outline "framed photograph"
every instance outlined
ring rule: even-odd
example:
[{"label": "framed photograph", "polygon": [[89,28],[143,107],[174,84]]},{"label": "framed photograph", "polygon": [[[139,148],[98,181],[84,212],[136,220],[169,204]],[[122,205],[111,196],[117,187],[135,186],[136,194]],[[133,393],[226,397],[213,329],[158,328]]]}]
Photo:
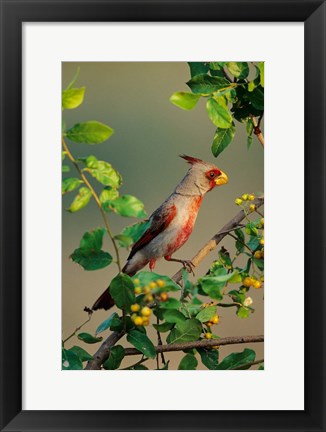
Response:
[{"label": "framed photograph", "polygon": [[1,430],[265,430],[325,430],[325,408],[324,229],[325,5],[323,1],[257,2],[81,2],[77,1],[1,2],[2,201],[1,236]]}]

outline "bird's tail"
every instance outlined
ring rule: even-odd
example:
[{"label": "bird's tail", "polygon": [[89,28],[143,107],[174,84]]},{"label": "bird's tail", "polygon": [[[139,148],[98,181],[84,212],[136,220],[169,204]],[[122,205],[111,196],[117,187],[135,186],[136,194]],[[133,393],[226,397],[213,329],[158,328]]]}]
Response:
[{"label": "bird's tail", "polygon": [[[93,306],[92,305],[92,310],[95,311],[101,309],[107,310],[114,306],[114,301],[111,295],[108,287],[95,302]],[[138,271],[144,267],[147,263],[141,262],[136,262],[136,260],[130,259],[131,260],[127,260],[127,264],[123,267],[122,272],[130,276],[131,277],[135,275]]]}]

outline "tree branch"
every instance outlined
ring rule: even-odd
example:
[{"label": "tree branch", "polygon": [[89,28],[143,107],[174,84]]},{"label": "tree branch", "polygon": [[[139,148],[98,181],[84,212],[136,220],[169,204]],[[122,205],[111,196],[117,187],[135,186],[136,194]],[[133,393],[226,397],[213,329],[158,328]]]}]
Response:
[{"label": "tree branch", "polygon": [[[238,214],[225,225],[223,227],[218,233],[213,236],[211,240],[204,245],[191,260],[191,261],[196,268],[202,260],[209,254],[209,252],[213,251],[216,247],[223,239],[228,233],[238,226],[241,221],[246,217],[244,210],[241,210]],[[256,208],[258,208],[264,204],[264,198],[263,197],[257,198],[251,202],[256,205]],[[180,269],[172,278],[175,282],[179,282],[182,278],[182,269]]]},{"label": "tree branch", "polygon": [[254,133],[257,137],[257,138],[263,147],[264,147],[264,137],[260,129],[260,120],[258,124],[256,117],[252,116],[251,117],[254,127]]},{"label": "tree branch", "polygon": [[[263,334],[258,336],[247,336],[227,337],[219,339],[207,339],[203,340],[180,343],[176,344],[160,345],[156,346],[156,353],[176,351],[181,351],[190,349],[201,348],[206,348],[216,346],[220,346],[234,344],[252,343],[263,342],[264,338]],[[125,356],[143,354],[135,348],[125,348]]]},{"label": "tree branch", "polygon": [[87,366],[86,364],[85,370],[100,370],[102,365],[106,360],[109,356],[111,348],[124,336],[125,332],[123,331],[121,332],[113,332],[102,344],[98,350],[94,355],[92,359],[93,360],[88,361]]}]

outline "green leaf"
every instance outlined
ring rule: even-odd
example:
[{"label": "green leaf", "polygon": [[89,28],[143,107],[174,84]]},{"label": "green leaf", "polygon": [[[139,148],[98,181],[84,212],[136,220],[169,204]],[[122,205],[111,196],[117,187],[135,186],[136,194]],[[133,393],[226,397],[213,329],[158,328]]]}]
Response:
[{"label": "green leaf", "polygon": [[73,78],[66,88],[66,90],[68,90],[73,87],[77,80],[79,76],[80,71],[80,67],[78,67],[74,76],[73,77]]},{"label": "green leaf", "polygon": [[186,321],[186,319],[184,315],[179,311],[174,309],[166,309],[165,311],[164,309],[163,316],[164,318],[167,323],[176,323]]},{"label": "green leaf", "polygon": [[[122,184],[122,180],[121,176],[108,162],[96,160],[95,156],[89,156],[86,160],[86,166],[88,167],[83,170],[89,173],[97,180],[101,183],[112,188],[118,188]],[[113,196],[117,194],[113,192]]]},{"label": "green leaf", "polygon": [[184,110],[190,110],[194,108],[200,98],[200,95],[195,94],[186,92],[176,92],[174,93],[173,93],[169,100],[173,104]]},{"label": "green leaf", "polygon": [[87,121],[89,122],[77,123],[73,127],[66,131],[66,135],[68,139],[76,143],[98,144],[102,143],[108,139],[114,132],[112,128],[104,124],[97,121]]},{"label": "green leaf", "polygon": [[223,299],[223,295],[221,293],[221,289],[223,288],[225,284],[220,282],[217,283],[214,279],[214,278],[208,276],[200,279],[199,282],[200,286],[207,295],[213,299],[221,300]]},{"label": "green leaf", "polygon": [[72,109],[76,108],[80,105],[81,105],[84,99],[85,90],[85,86],[80,88],[73,88],[66,90],[62,92],[62,108],[65,109]]},{"label": "green leaf", "polygon": [[139,239],[144,233],[148,228],[150,225],[150,223],[147,219],[146,221],[142,221],[126,227],[121,231],[121,234],[126,236],[132,238],[133,242],[134,243],[139,240]]},{"label": "green leaf", "polygon": [[242,243],[245,243],[245,238],[244,234],[242,230],[238,228],[234,232],[237,237],[239,240],[236,241],[236,248],[239,253],[242,253],[244,250],[244,244]]},{"label": "green leaf", "polygon": [[227,66],[230,73],[234,76],[239,79],[243,79],[247,77],[249,73],[249,67],[247,62],[227,62]]},{"label": "green leaf", "polygon": [[230,128],[232,124],[232,117],[228,109],[218,103],[215,99],[211,98],[207,100],[207,102],[206,106],[209,118],[210,118],[213,123],[217,126],[221,128]]},{"label": "green leaf", "polygon": [[70,167],[67,165],[62,165],[62,173],[65,173],[70,172]]},{"label": "green leaf", "polygon": [[[173,326],[173,324],[168,322],[164,322],[166,323],[158,324],[153,324],[153,327],[158,331],[162,333],[169,331]],[[184,316],[183,318],[185,319]]]},{"label": "green leaf", "polygon": [[80,242],[80,250],[81,248],[84,253],[89,253],[93,252],[100,251],[103,243],[103,238],[105,233],[105,229],[103,228],[98,228],[88,232],[85,232]]},{"label": "green leaf", "polygon": [[144,209],[144,204],[140,200],[133,196],[129,195],[123,195],[112,201],[108,201],[102,205],[106,211],[109,209],[122,216],[127,217],[132,217],[143,218],[147,215]]},{"label": "green leaf", "polygon": [[193,77],[192,79],[187,82],[187,84],[190,88],[194,94],[203,94],[207,95],[229,86],[230,82],[225,78],[219,77],[215,77],[217,76],[212,77],[206,74],[202,74]]},{"label": "green leaf", "polygon": [[145,365],[141,364],[137,364],[139,365],[135,365],[133,368],[133,370],[148,370],[148,369]]},{"label": "green leaf", "polygon": [[110,293],[115,303],[120,309],[124,309],[129,307],[135,303],[134,284],[132,280],[128,275],[124,274],[119,274],[111,281],[110,288]]},{"label": "green leaf", "polygon": [[258,235],[258,231],[256,227],[254,222],[250,222],[246,224],[245,230],[248,235],[258,236],[256,235]]},{"label": "green leaf", "polygon": [[168,298],[166,301],[161,303],[160,306],[163,309],[177,309],[181,307],[181,302],[174,298]]},{"label": "green leaf", "polygon": [[84,269],[88,271],[97,270],[105,267],[112,263],[112,256],[108,253],[101,250],[103,238],[105,232],[105,228],[100,228],[90,232],[86,232],[83,236],[80,243],[80,247],[73,252],[70,258],[75,262],[81,265]]},{"label": "green leaf", "polygon": [[173,281],[172,279],[167,276],[158,274],[154,272],[146,271],[140,271],[134,278],[140,279],[139,280],[139,282],[141,286],[149,285],[150,282],[155,282],[159,280],[164,282],[164,287],[163,285],[162,289],[156,288],[153,289],[152,292],[157,293],[157,292],[166,291],[164,292],[173,291],[178,291],[180,290],[180,286]]},{"label": "green leaf", "polygon": [[101,333],[108,329],[111,325],[114,319],[118,317],[118,314],[115,312],[112,314],[97,327],[96,332],[95,330],[96,335]]},{"label": "green leaf", "polygon": [[258,259],[254,257],[253,256],[253,261],[255,265],[256,265],[259,270],[263,271],[264,269],[264,260],[262,259]]},{"label": "green leaf", "polygon": [[85,270],[89,271],[93,271],[101,269],[106,267],[111,264],[113,259],[111,255],[107,252],[103,251],[99,251],[86,254],[80,249],[76,249],[71,255],[71,259],[78,264],[82,266]]},{"label": "green leaf", "polygon": [[101,203],[105,203],[107,201],[113,200],[117,198],[119,195],[119,194],[118,190],[110,186],[106,186],[102,191],[100,194],[99,198]]},{"label": "green leaf", "polygon": [[113,346],[110,350],[110,353],[108,358],[103,364],[104,369],[109,370],[114,370],[118,369],[125,355],[125,349],[120,345],[115,345],[117,346]]},{"label": "green leaf", "polygon": [[255,88],[252,92],[248,93],[248,95],[249,99],[253,106],[255,108],[258,110],[264,110],[264,93],[262,89],[258,87],[259,88]]},{"label": "green leaf", "polygon": [[210,349],[208,350],[204,348],[199,348],[198,351],[201,357],[202,362],[208,369],[212,370],[216,370],[217,368],[219,356],[219,351],[216,349]]},{"label": "green leaf", "polygon": [[88,344],[94,344],[99,342],[103,340],[103,338],[101,337],[95,337],[89,333],[83,332],[79,334],[78,335],[78,339],[79,339]]},{"label": "green leaf", "polygon": [[226,129],[218,128],[215,133],[213,140],[212,147],[212,152],[215,157],[220,156],[218,155],[227,148],[232,141],[234,137],[236,129],[234,125],[231,125],[230,127]]},{"label": "green leaf", "polygon": [[218,370],[225,370],[237,368],[248,363],[255,361],[255,357],[256,355],[254,351],[246,348],[243,352],[237,353],[233,353],[224,358],[219,364],[216,368]]},{"label": "green leaf", "polygon": [[198,75],[207,73],[209,68],[208,64],[206,64],[203,62],[188,62],[189,67],[190,69],[191,77],[197,76]]},{"label": "green leaf", "polygon": [[263,88],[264,86],[264,62],[260,62],[259,61],[258,66],[260,73],[260,84]]},{"label": "green leaf", "polygon": [[195,370],[198,365],[198,362],[196,358],[193,354],[186,354],[182,359],[178,367],[178,370]]},{"label": "green leaf", "polygon": [[168,343],[177,343],[193,341],[198,340],[202,331],[202,326],[200,322],[196,318],[192,318],[185,321],[181,321],[177,323],[175,327],[171,332],[168,338]]},{"label": "green leaf", "polygon": [[134,330],[127,334],[127,341],[130,343],[141,352],[146,356],[150,358],[155,358],[156,354],[155,348],[153,344],[149,338],[144,334],[136,330]]},{"label": "green leaf", "polygon": [[130,237],[124,235],[118,234],[114,236],[114,239],[118,241],[120,247],[124,247],[126,248],[130,247],[133,243],[133,239]]},{"label": "green leaf", "polygon": [[216,306],[211,306],[201,310],[196,316],[197,319],[201,322],[208,322],[216,313]]},{"label": "green leaf", "polygon": [[237,316],[243,319],[248,318],[250,314],[249,310],[248,309],[244,307],[240,307],[237,311]]},{"label": "green leaf", "polygon": [[77,178],[66,178],[62,180],[62,194],[64,194],[74,190],[83,182]]},{"label": "green leaf", "polygon": [[82,370],[83,368],[82,362],[78,355],[71,351],[70,350],[62,349],[62,370]]},{"label": "green leaf", "polygon": [[86,351],[82,348],[78,346],[74,346],[68,350],[71,352],[72,352],[78,356],[82,362],[92,360],[93,357]]},{"label": "green leaf", "polygon": [[251,146],[253,141],[253,137],[252,136],[248,136],[247,139],[247,149],[249,150]]},{"label": "green leaf", "polygon": [[86,207],[89,202],[92,195],[92,194],[89,188],[85,187],[81,187],[78,192],[78,193],[71,204],[68,210],[69,212],[73,213],[78,211],[85,207]]}]

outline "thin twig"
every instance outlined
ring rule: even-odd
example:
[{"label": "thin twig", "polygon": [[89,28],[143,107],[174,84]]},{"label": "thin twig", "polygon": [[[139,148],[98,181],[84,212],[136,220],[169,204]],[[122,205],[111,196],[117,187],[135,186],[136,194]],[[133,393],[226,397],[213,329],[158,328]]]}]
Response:
[{"label": "thin twig", "polygon": [[251,248],[245,243],[241,240],[235,236],[233,235],[230,232],[226,234],[230,236],[234,239],[239,242],[250,251],[251,254],[253,254],[253,252]]},{"label": "thin twig", "polygon": [[65,151],[68,157],[75,167],[79,174],[81,178],[90,190],[95,201],[98,206],[105,224],[106,230],[110,238],[112,243],[115,250],[118,268],[121,273],[121,266],[119,252],[118,247],[116,243],[109,224],[108,220],[98,196],[94,189],[80,168],[77,162],[71,153],[63,137],[62,138],[62,144]]},{"label": "thin twig", "polygon": [[[176,351],[180,351],[197,348],[206,348],[216,346],[220,346],[234,344],[253,343],[264,342],[264,338],[263,334],[258,336],[247,336],[233,337],[229,337],[218,339],[207,339],[196,341],[164,345],[159,345],[155,347],[157,353],[166,352]],[[125,356],[134,355],[143,354],[135,348],[125,348]]]},{"label": "thin twig", "polygon": [[87,320],[75,329],[75,331],[65,339],[62,342],[63,345],[77,333],[77,331],[78,331],[86,324],[91,320],[92,314],[93,313],[89,313],[89,316]]}]

